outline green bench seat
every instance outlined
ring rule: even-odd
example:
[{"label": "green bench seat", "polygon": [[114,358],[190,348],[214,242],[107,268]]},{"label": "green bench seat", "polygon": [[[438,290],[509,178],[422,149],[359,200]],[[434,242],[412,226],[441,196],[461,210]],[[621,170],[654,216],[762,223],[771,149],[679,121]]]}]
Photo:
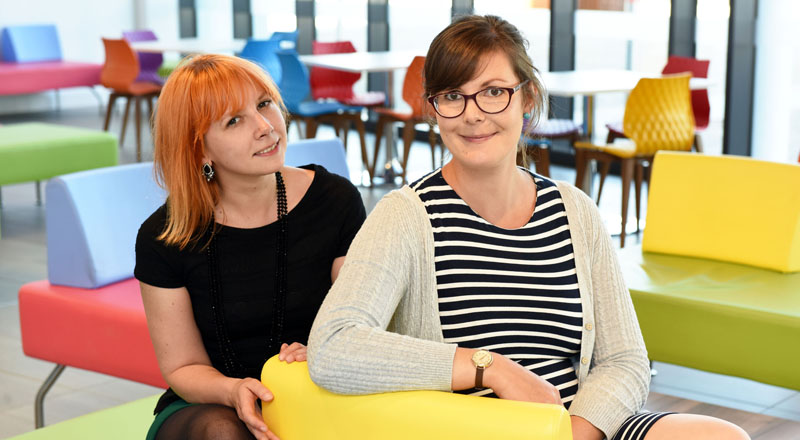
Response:
[{"label": "green bench seat", "polygon": [[800,389],[800,348],[800,273],[788,274],[737,264],[704,259],[645,252],[638,246],[627,246],[619,252],[622,269],[638,316],[650,359],[722,374],[742,377],[787,388]]},{"label": "green bench seat", "polygon": [[118,161],[117,141],[114,136],[106,132],[81,128],[42,123],[23,123],[0,126],[0,186],[10,184],[44,180],[60,175],[83,170],[116,165]]},{"label": "green bench seat", "polygon": [[155,395],[118,406],[95,412],[48,426],[14,437],[8,440],[104,440],[108,439],[121,440],[143,440],[154,418],[153,413],[159,395]]}]

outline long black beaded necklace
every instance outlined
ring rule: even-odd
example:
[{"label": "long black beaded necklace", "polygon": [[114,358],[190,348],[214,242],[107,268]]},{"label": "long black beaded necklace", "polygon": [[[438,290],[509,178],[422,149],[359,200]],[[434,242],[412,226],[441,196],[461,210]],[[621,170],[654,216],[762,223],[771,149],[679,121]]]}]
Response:
[{"label": "long black beaded necklace", "polygon": [[[275,249],[276,253],[275,292],[273,299],[272,324],[266,354],[278,352],[282,339],[284,324],[285,306],[288,289],[287,263],[288,245],[287,217],[288,207],[285,185],[281,173],[276,171],[277,213],[277,225],[278,229]],[[211,303],[217,341],[222,355],[224,374],[231,377],[244,377],[248,373],[234,351],[228,332],[224,316],[224,309],[222,299],[222,291],[218,275],[219,263],[217,252],[216,234],[214,234],[207,248]]]}]

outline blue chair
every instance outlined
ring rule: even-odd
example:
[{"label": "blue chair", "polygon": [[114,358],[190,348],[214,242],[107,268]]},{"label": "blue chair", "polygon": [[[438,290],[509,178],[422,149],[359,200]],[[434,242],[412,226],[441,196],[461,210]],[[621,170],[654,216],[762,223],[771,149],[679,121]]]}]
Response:
[{"label": "blue chair", "polygon": [[269,40],[278,41],[282,49],[296,49],[299,31],[295,30],[290,32],[275,32],[270,36]]},{"label": "blue chair", "polygon": [[345,105],[337,102],[323,101],[305,101],[310,93],[309,73],[295,51],[279,51],[277,54],[281,64],[282,76],[279,85],[282,97],[291,117],[289,124],[294,120],[302,120],[306,126],[305,138],[315,138],[318,123],[327,121],[333,125],[338,137],[343,130],[345,151],[347,146],[347,138],[350,123],[354,124],[360,135],[362,162],[366,170],[370,169],[367,155],[365,135],[365,127],[361,115],[363,107]]},{"label": "blue chair", "polygon": [[60,42],[55,25],[47,24],[43,25],[27,25],[9,26],[3,29],[0,39],[2,48],[0,52],[3,61],[21,63],[47,61],[60,61],[62,57]]},{"label": "blue chair", "polygon": [[282,73],[281,65],[276,53],[280,50],[280,41],[276,40],[260,40],[250,38],[246,43],[242,51],[239,56],[259,64],[272,78],[276,84],[280,84]]},{"label": "blue chair", "polygon": [[339,139],[310,139],[293,142],[288,145],[285,157],[285,164],[291,166],[300,166],[313,163],[323,166],[330,172],[341,176],[350,179],[349,168],[347,164],[345,151],[341,142]]}]

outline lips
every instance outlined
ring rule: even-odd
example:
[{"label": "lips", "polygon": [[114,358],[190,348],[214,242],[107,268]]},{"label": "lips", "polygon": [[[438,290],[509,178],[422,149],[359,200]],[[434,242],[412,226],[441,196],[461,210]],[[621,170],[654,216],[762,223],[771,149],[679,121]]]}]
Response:
[{"label": "lips", "polygon": [[481,142],[489,139],[493,137],[496,133],[491,133],[487,134],[466,135],[462,135],[462,137],[466,140],[470,142]]},{"label": "lips", "polygon": [[279,144],[280,139],[277,139],[275,143],[266,148],[255,153],[254,152],[254,156],[267,155],[268,155],[274,152],[277,148]]}]

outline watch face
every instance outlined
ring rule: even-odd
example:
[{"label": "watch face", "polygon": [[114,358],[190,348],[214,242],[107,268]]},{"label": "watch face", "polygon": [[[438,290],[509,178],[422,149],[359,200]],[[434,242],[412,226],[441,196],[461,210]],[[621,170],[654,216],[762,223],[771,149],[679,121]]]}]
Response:
[{"label": "watch face", "polygon": [[491,364],[492,360],[492,356],[490,352],[483,350],[479,350],[472,355],[472,360],[476,367],[484,368]]}]

